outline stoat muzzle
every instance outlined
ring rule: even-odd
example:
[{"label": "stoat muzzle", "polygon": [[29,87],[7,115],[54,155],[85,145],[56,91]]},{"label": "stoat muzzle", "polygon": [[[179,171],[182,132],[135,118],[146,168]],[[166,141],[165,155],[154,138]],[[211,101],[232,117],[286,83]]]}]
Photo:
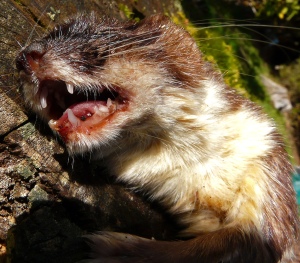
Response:
[{"label": "stoat muzzle", "polygon": [[181,241],[155,241],[121,233],[101,232],[87,237],[92,248],[91,262],[213,262],[264,263],[279,262],[283,256],[288,254],[298,237],[298,220],[296,200],[290,177],[292,169],[279,136],[272,121],[267,118],[256,105],[237,94],[225,84],[220,73],[213,69],[209,63],[205,62],[195,42],[188,33],[163,16],[157,14],[138,23],[128,22],[122,23],[112,19],[80,16],[54,28],[48,36],[34,42],[20,52],[16,61],[23,87],[24,98],[30,108],[49,124],[52,130],[62,138],[71,154],[80,154],[88,152],[101,156],[108,169],[117,179],[147,194],[151,199],[159,201],[169,214],[173,214],[184,229],[180,234],[186,239]]}]

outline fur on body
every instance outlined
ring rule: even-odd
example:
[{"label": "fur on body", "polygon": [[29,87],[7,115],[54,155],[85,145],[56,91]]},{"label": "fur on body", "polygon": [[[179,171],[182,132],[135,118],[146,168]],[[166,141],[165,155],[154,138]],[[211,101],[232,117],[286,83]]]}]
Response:
[{"label": "fur on body", "polygon": [[49,35],[33,43],[21,51],[16,62],[23,85],[24,97],[30,108],[49,123],[50,127],[63,139],[70,154],[83,154],[91,151],[102,159],[112,174],[116,175],[117,179],[149,195],[153,200],[157,200],[185,227],[181,235],[191,239],[183,241],[154,241],[120,233],[102,232],[89,237],[93,248],[92,262],[252,262],[263,263],[279,262],[283,255],[288,252],[298,236],[297,206],[290,176],[292,168],[288,161],[282,141],[273,124],[253,103],[238,95],[223,82],[221,74],[216,71],[204,60],[195,42],[188,33],[163,16],[155,15],[135,24],[131,22],[121,23],[112,19],[80,16],[56,27]]}]

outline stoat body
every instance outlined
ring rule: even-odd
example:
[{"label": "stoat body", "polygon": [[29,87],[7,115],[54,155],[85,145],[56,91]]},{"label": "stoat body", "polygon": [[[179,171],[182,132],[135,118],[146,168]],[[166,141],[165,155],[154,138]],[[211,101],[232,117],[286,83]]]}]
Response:
[{"label": "stoat body", "polygon": [[220,73],[216,72],[203,58],[195,42],[188,33],[161,15],[156,15],[135,24],[130,22],[121,23],[112,19],[80,16],[56,27],[48,36],[34,42],[20,52],[16,62],[23,85],[24,98],[31,109],[47,122],[65,143],[70,154],[82,154],[91,152],[105,163],[108,169],[117,179],[145,193],[153,200],[157,200],[185,228],[180,235],[190,238],[184,241],[156,241],[119,233],[103,232],[90,237],[93,246],[93,259],[89,262],[199,262],[203,263],[232,262],[264,263],[279,262],[284,254],[289,253],[298,236],[298,219],[296,202],[290,176],[292,168],[287,158],[282,141],[274,125],[255,104],[237,94],[225,84]]}]

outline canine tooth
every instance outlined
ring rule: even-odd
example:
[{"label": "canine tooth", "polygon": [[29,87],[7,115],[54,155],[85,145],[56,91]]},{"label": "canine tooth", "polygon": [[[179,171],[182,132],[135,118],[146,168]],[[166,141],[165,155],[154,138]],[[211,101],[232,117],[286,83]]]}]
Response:
[{"label": "canine tooth", "polygon": [[95,113],[97,113],[98,109],[99,110],[97,106],[94,106],[93,108]]},{"label": "canine tooth", "polygon": [[42,88],[40,95],[40,103],[42,107],[42,108],[46,108],[47,106],[47,102],[48,90],[46,88]]},{"label": "canine tooth", "polygon": [[57,123],[58,122],[52,119],[48,122],[49,127],[54,130]]},{"label": "canine tooth", "polygon": [[68,118],[70,122],[73,126],[78,127],[80,124],[80,122],[77,117],[76,117],[71,109],[67,109],[66,111],[68,116]]},{"label": "canine tooth", "polygon": [[74,86],[71,84],[67,83],[66,86],[69,93],[72,94],[74,93]]},{"label": "canine tooth", "polygon": [[45,97],[41,97],[40,101],[42,108],[46,108],[47,106],[46,98]]},{"label": "canine tooth", "polygon": [[109,97],[107,100],[107,106],[109,109],[112,104],[112,101]]},{"label": "canine tooth", "polygon": [[108,107],[107,107],[103,105],[99,105],[98,108],[98,110],[104,113],[108,113],[109,111]]}]

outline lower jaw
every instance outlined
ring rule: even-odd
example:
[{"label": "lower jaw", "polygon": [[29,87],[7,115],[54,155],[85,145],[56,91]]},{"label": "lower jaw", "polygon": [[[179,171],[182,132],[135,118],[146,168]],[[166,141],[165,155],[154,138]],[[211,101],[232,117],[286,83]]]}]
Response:
[{"label": "lower jaw", "polygon": [[61,117],[57,120],[50,120],[48,124],[52,130],[58,133],[64,142],[75,141],[79,141],[82,136],[88,137],[98,133],[108,124],[112,122],[112,121],[116,115],[127,110],[128,108],[128,104],[118,104],[114,102],[109,102],[109,105],[104,106],[102,102],[86,102],[82,105],[87,104],[90,106],[85,108],[82,106],[79,112],[75,107],[68,108]]}]

